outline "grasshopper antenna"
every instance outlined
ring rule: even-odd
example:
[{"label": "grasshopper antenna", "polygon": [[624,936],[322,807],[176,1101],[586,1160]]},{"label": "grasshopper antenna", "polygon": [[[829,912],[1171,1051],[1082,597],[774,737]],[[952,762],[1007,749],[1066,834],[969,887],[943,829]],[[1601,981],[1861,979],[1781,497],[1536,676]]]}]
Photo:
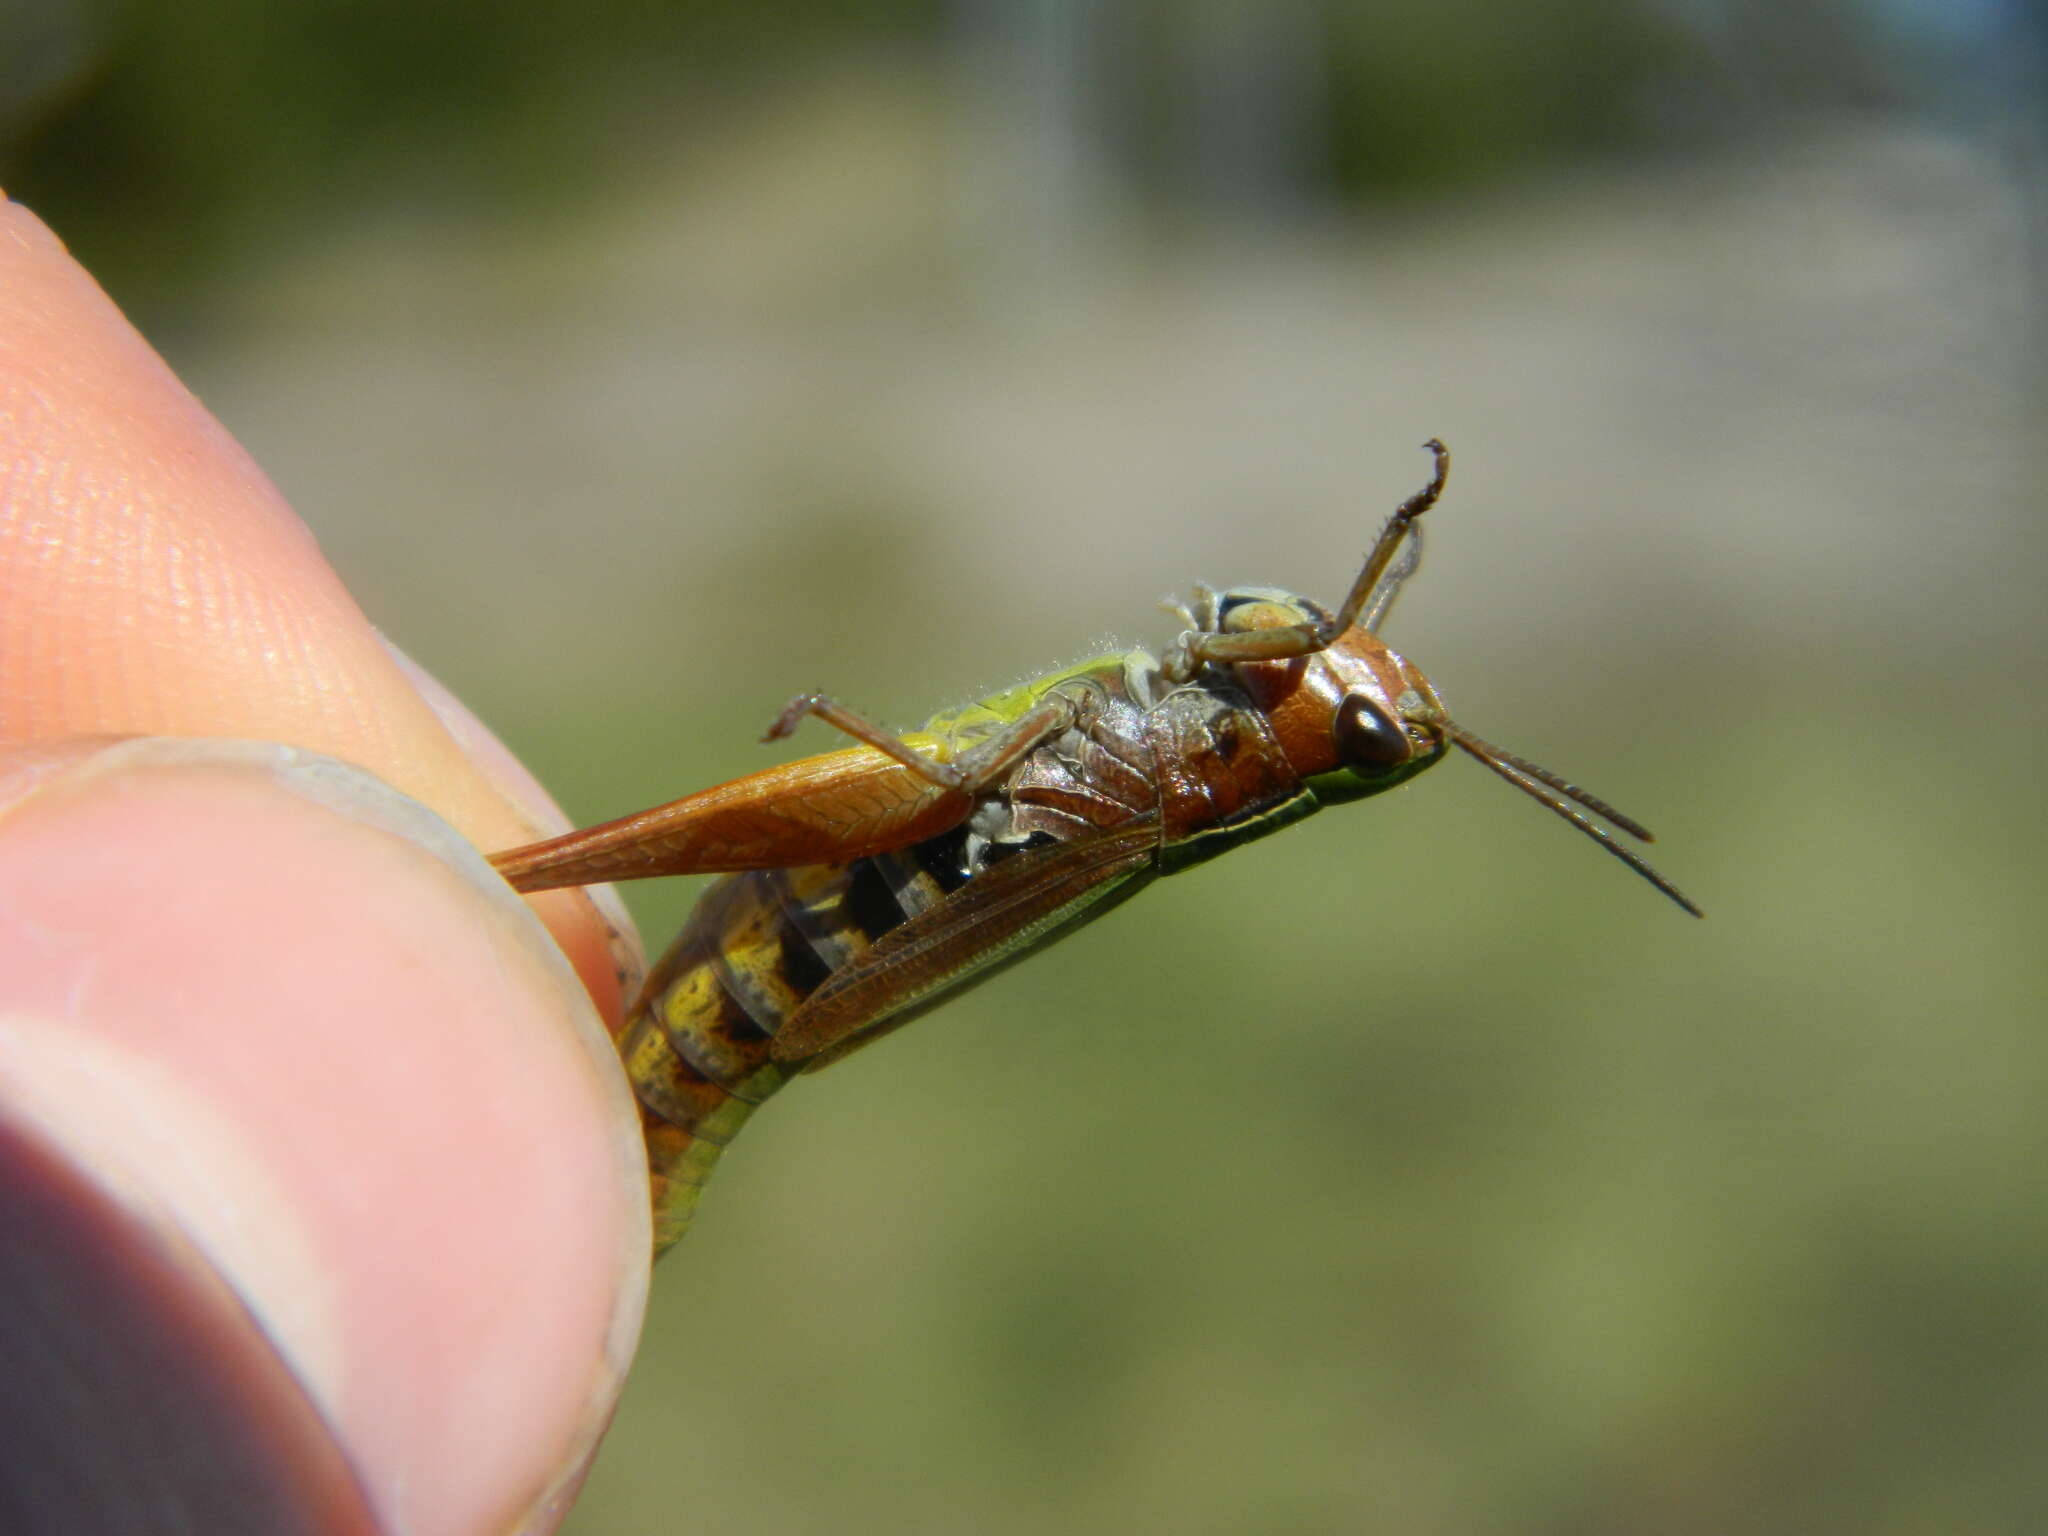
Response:
[{"label": "grasshopper antenna", "polygon": [[1703,910],[1645,860],[1589,816],[1587,810],[1643,842],[1655,841],[1649,829],[1558,775],[1453,724],[1447,726],[1451,741],[1486,767],[1591,838],[1689,914],[1697,918],[1705,917]]}]

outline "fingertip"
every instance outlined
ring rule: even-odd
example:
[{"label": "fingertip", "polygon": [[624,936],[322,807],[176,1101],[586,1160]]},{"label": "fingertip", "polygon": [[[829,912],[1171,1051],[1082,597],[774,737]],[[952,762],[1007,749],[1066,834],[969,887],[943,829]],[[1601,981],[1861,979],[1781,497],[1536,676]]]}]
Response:
[{"label": "fingertip", "polygon": [[[0,745],[101,733],[259,738],[287,741],[360,764],[437,811],[487,850],[521,842],[546,798],[459,705],[383,645],[307,531],[252,459],[179,380],[50,230],[19,204],[0,203]],[[614,1020],[640,960],[623,913],[598,898],[557,897],[541,909],[602,1012]]]}]

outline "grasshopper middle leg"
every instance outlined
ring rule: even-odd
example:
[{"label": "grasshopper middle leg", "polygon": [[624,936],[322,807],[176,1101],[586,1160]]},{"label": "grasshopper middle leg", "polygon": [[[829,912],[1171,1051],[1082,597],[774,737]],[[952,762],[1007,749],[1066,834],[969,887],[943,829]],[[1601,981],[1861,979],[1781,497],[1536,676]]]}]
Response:
[{"label": "grasshopper middle leg", "polygon": [[1073,726],[1078,714],[1074,702],[1057,694],[1048,695],[991,737],[984,738],[952,760],[938,760],[821,692],[807,692],[792,699],[778,715],[762,740],[771,741],[789,736],[805,716],[814,716],[883,753],[939,787],[975,795],[1001,781],[1027,755],[1046,740]]}]

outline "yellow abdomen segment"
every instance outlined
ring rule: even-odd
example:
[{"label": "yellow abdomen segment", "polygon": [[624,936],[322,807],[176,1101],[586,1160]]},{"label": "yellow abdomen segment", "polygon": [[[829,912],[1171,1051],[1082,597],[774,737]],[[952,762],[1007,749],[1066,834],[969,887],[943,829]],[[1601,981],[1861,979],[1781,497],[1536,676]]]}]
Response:
[{"label": "yellow abdomen segment", "polygon": [[642,1109],[649,1159],[657,1255],[681,1237],[721,1153],[755,1109],[794,1075],[769,1060],[773,1035],[827,978],[887,932],[945,895],[941,884],[923,868],[913,848],[848,864],[751,871],[719,878],[707,888],[686,926],[649,977],[619,1039],[619,1049]]}]

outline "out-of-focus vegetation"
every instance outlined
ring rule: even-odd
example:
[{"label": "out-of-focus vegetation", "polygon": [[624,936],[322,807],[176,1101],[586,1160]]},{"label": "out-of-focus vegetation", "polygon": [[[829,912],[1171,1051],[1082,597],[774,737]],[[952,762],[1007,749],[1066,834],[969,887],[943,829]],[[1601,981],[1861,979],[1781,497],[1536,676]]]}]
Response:
[{"label": "out-of-focus vegetation", "polygon": [[[2048,1117],[2038,763],[2043,733],[2040,38],[2020,10],[1831,4],[1082,4],[88,5],[19,0],[0,16],[0,171],[105,278],[297,502],[379,623],[495,723],[583,820],[651,803],[768,761],[752,738],[790,692],[818,684],[898,722],[1117,640],[1167,639],[1152,599],[1202,577],[1340,593],[1377,521],[1424,475],[1431,432],[1459,454],[1423,572],[1390,627],[1475,729],[1589,782],[1661,830],[1657,859],[1712,915],[1695,925],[1467,763],[1204,868],[780,1101],[745,1134],[657,1287],[646,1351],[574,1531],[2013,1532],[2048,1516]],[[691,892],[627,892],[659,945]]]},{"label": "out-of-focus vegetation", "polygon": [[[137,306],[201,301],[223,267],[280,256],[276,247],[359,202],[461,219],[502,218],[614,195],[634,177],[637,141],[656,123],[710,126],[735,102],[830,60],[854,57],[927,66],[941,83],[1065,123],[1123,184],[1163,202],[1286,214],[1326,200],[1358,206],[1403,191],[1427,195],[1645,141],[1697,139],[1723,130],[1728,108],[1769,113],[1868,97],[1897,102],[1905,82],[1887,77],[1884,31],[1842,7],[1797,8],[1766,23],[1625,0],[1538,0],[1504,9],[1479,0],[1351,6],[1317,0],[1085,3],[1080,0],[863,0],[854,6],[815,0],[590,0],[575,6],[504,0],[425,6],[381,0],[190,0],[14,0],[0,16],[0,164],[20,196],[45,210]],[[1717,56],[1740,47],[1740,69]]]}]

